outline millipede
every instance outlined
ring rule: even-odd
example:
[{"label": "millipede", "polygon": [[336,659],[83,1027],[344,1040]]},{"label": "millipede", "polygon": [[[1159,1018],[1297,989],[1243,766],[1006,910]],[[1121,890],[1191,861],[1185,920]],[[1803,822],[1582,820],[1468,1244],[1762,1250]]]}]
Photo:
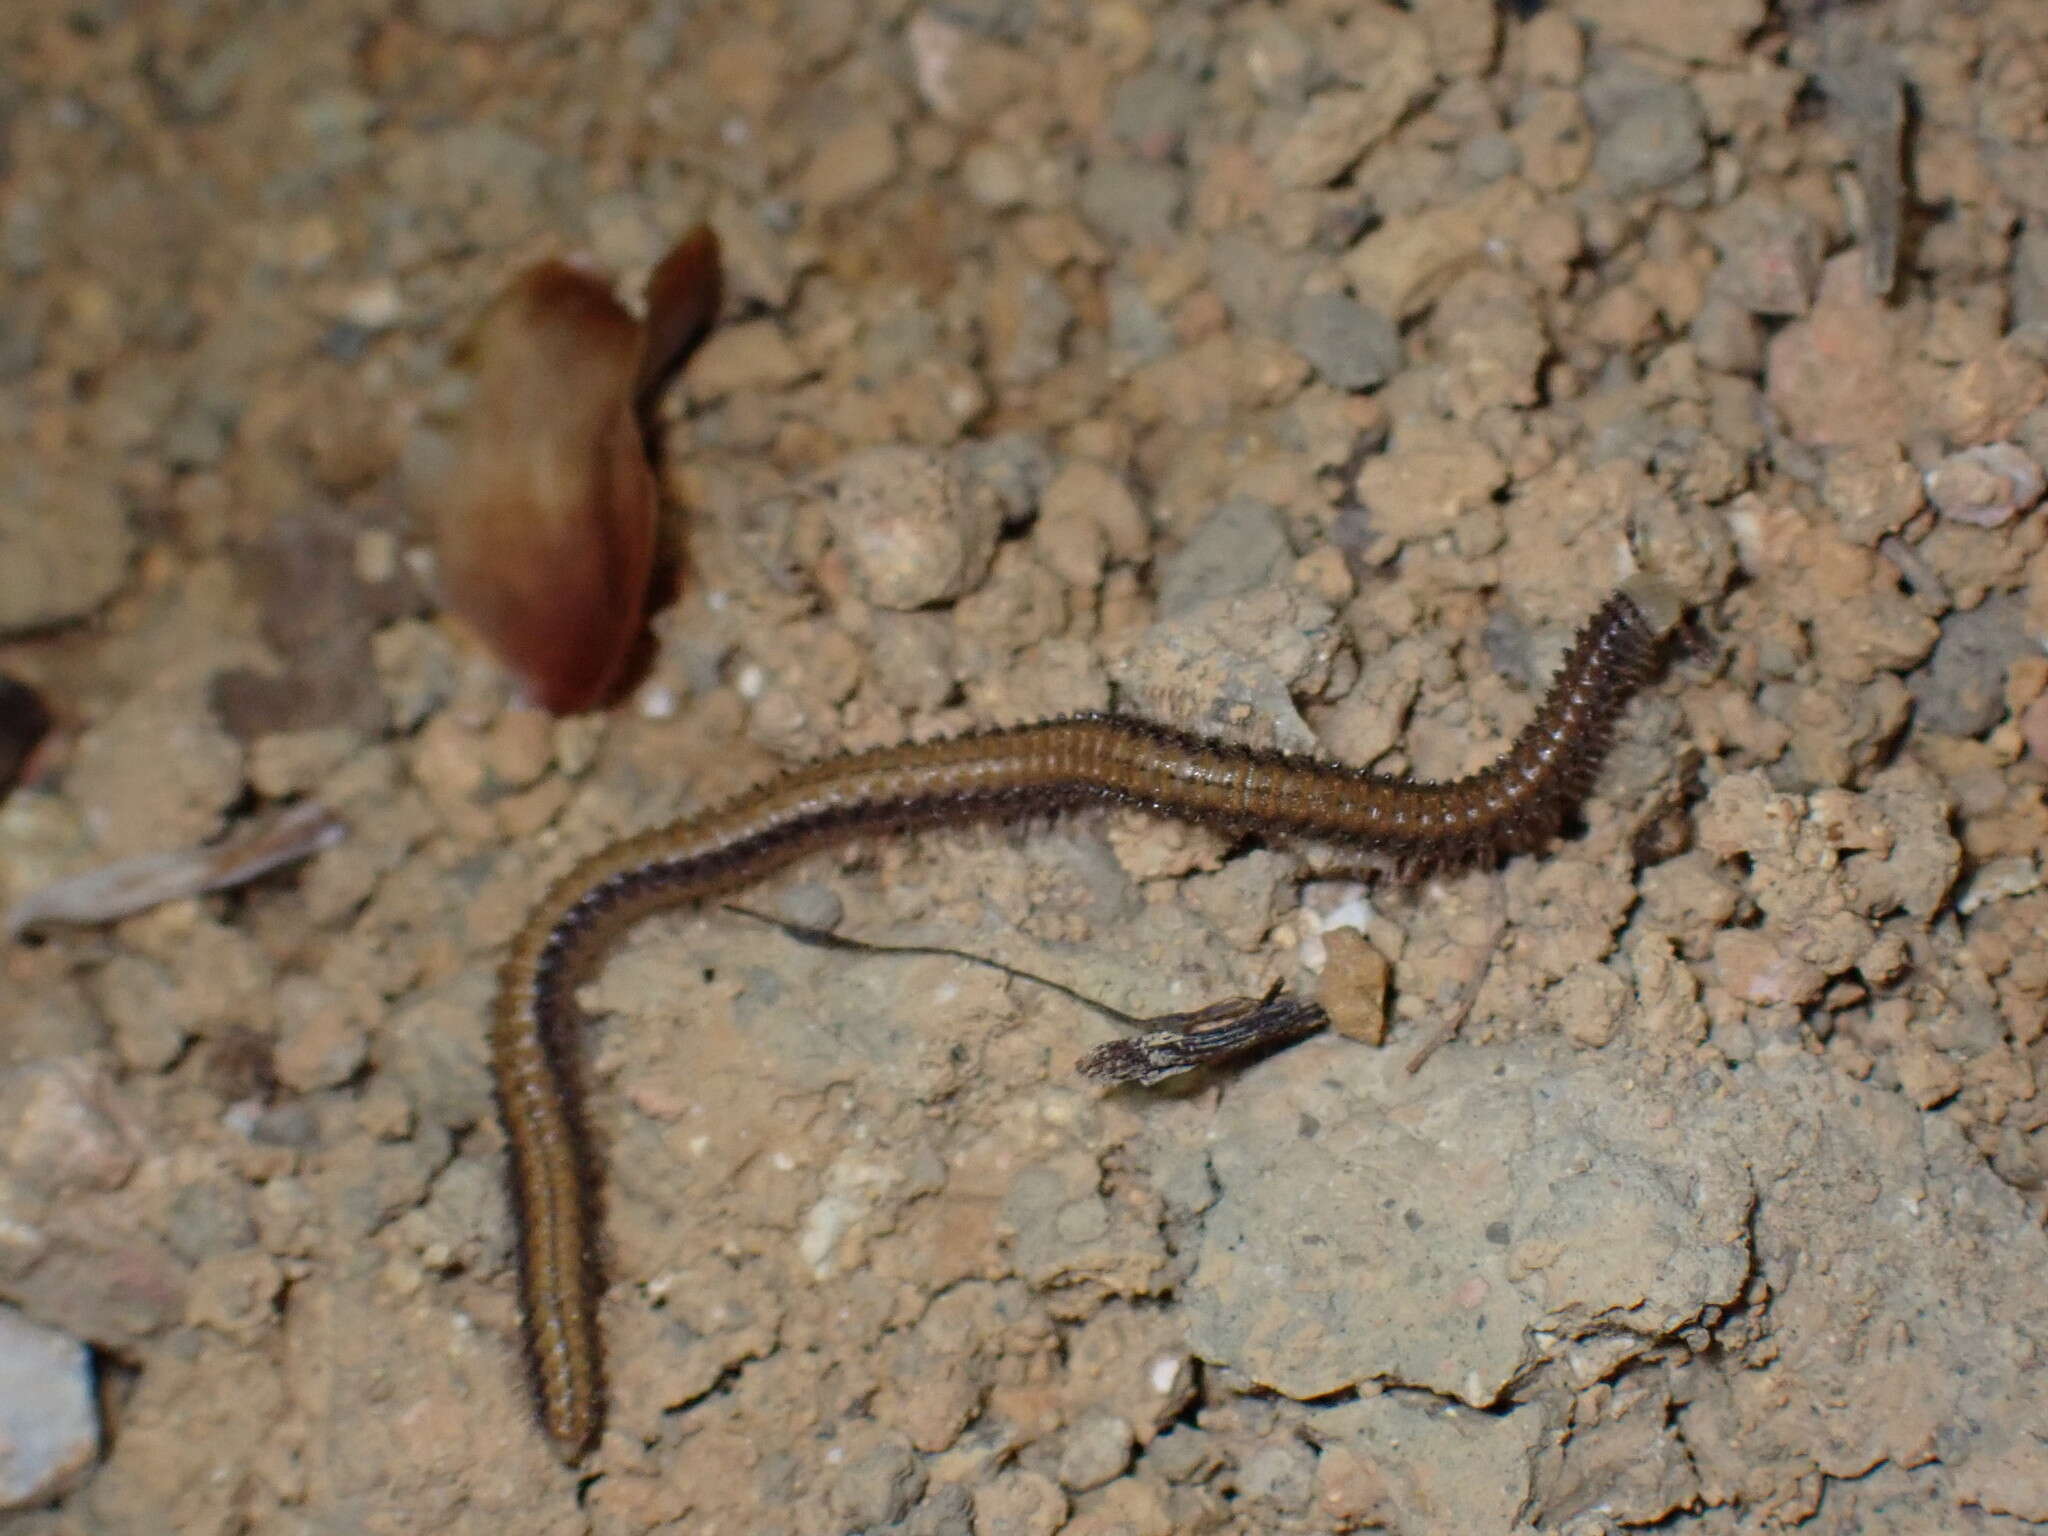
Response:
[{"label": "millipede", "polygon": [[492,1072],[506,1143],[525,1358],[537,1422],[559,1457],[574,1465],[593,1447],[606,1408],[601,1334],[600,1172],[579,1095],[580,1017],[573,994],[623,929],[651,913],[731,893],[808,854],[852,838],[917,829],[1033,819],[1108,803],[1252,836],[1316,840],[1388,859],[1402,875],[1487,863],[1544,846],[1592,786],[1625,705],[1650,675],[1660,645],[1681,619],[1682,602],[1661,580],[1640,573],[1617,588],[1582,628],[1533,718],[1492,765],[1457,781],[1433,782],[1378,775],[1333,761],[1238,746],[1130,717],[1092,713],[837,756],[786,772],[722,806],[622,840],[584,859],[552,885],[522,926],[502,967],[491,1029]]}]

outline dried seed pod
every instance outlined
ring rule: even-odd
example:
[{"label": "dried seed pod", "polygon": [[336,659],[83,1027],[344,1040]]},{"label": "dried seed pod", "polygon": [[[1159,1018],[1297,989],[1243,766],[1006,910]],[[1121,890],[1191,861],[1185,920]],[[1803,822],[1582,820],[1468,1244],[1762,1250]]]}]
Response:
[{"label": "dried seed pod", "polygon": [[621,305],[603,280],[566,262],[546,261],[524,271],[488,311],[470,347],[477,384],[455,469],[437,501],[435,532],[443,588],[450,606],[522,680],[534,701],[558,715],[597,707],[616,689],[640,631],[655,549],[657,492],[642,426],[642,406],[719,302],[716,237],[699,229],[670,252],[650,283],[650,321],[644,325]]}]

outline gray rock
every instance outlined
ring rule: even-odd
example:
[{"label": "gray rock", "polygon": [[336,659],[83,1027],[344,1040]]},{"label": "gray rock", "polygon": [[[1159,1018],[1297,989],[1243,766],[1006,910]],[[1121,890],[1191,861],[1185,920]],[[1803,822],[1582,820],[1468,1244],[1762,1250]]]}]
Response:
[{"label": "gray rock", "polygon": [[1305,1511],[1314,1495],[1317,1457],[1300,1441],[1287,1440],[1266,1445],[1255,1453],[1237,1470],[1237,1487],[1242,1496],[1259,1500],[1287,1512]]},{"label": "gray rock", "polygon": [[881,607],[905,611],[957,597],[979,585],[988,569],[1002,522],[1001,510],[987,490],[972,485],[954,462],[928,449],[884,445],[851,454],[838,469],[836,493],[827,508],[827,519],[863,598]]},{"label": "gray rock", "polygon": [[1257,590],[1291,566],[1295,557],[1279,513],[1268,504],[1245,496],[1234,496],[1220,505],[1185,544],[1161,562],[1157,577],[1160,617],[1177,617],[1214,600]]},{"label": "gray rock", "polygon": [[939,0],[930,8],[944,20],[992,39],[1014,43],[1023,41],[1031,35],[1037,18],[1037,0]]},{"label": "gray rock", "polygon": [[538,28],[546,24],[555,8],[555,0],[423,0],[421,15],[430,27],[447,35],[506,39]]},{"label": "gray rock", "polygon": [[1686,83],[1626,67],[1613,67],[1588,80],[1584,92],[1587,109],[1599,133],[1593,163],[1613,193],[1625,197],[1673,186],[1701,168],[1706,162],[1706,123],[1699,102]]},{"label": "gray rock", "polygon": [[1078,197],[1083,215],[1095,229],[1115,243],[1127,246],[1167,245],[1175,238],[1185,193],[1184,176],[1180,169],[1119,156],[1096,159],[1082,176]]},{"label": "gray rock", "polygon": [[928,1478],[923,1462],[908,1446],[888,1443],[854,1461],[833,1484],[829,1496],[832,1509],[855,1527],[886,1525],[904,1519],[923,1492]]},{"label": "gray rock", "polygon": [[1759,193],[1743,196],[1709,222],[1709,234],[1722,256],[1714,286],[1754,315],[1780,317],[1803,315],[1809,308],[1819,277],[1822,248],[1821,232],[1813,216],[1799,206]]},{"label": "gray rock", "polygon": [[970,479],[986,486],[1000,505],[1006,526],[1024,525],[1037,513],[1039,500],[1055,475],[1053,455],[1041,436],[1019,431],[969,443],[960,448],[961,461]]},{"label": "gray rock", "polygon": [[1200,105],[1201,93],[1195,84],[1178,71],[1154,65],[1128,78],[1117,88],[1111,104],[1110,129],[1116,138],[1146,159],[1165,159],[1176,153]]},{"label": "gray rock", "polygon": [[931,1491],[897,1528],[903,1536],[973,1536],[973,1500],[970,1490],[963,1483],[947,1483]]},{"label": "gray rock", "polygon": [[1326,382],[1343,389],[1357,391],[1378,387],[1399,370],[1404,357],[1398,328],[1384,314],[1338,292],[1304,295],[1293,304],[1289,319],[1290,340]]},{"label": "gray rock", "polygon": [[1291,304],[1308,273],[1312,260],[1304,255],[1279,252],[1266,243],[1236,230],[1219,233],[1210,244],[1209,265],[1210,280],[1238,328],[1277,334],[1282,330]]},{"label": "gray rock", "polygon": [[1497,131],[1485,131],[1474,135],[1463,143],[1458,152],[1459,169],[1465,178],[1476,184],[1489,184],[1511,175],[1520,168],[1521,160],[1519,149],[1507,134]]},{"label": "gray rock", "polygon": [[47,475],[20,463],[0,484],[0,598],[0,637],[86,618],[119,589],[125,579],[134,544],[126,512],[114,488],[101,478],[80,474]]},{"label": "gray rock", "polygon": [[2033,650],[2025,630],[2025,606],[2023,596],[2012,594],[1991,598],[1974,610],[1952,614],[1942,622],[1940,636],[1929,659],[1906,680],[1915,701],[1915,720],[1924,728],[1959,736],[1978,736],[1996,726],[2005,713],[2004,690],[2006,675],[2013,662]]},{"label": "gray rock", "polygon": [[[1767,1455],[1790,1476],[1908,1456],[1939,1438],[1947,1502],[2048,1519],[2048,1416],[2030,1365],[2045,1328],[2013,1307],[2048,1262],[2048,1238],[1951,1121],[1843,1076],[1795,1044],[1761,1046],[1755,1070],[1646,1077],[1639,1064],[1527,1039],[1490,1049],[1450,1048],[1412,1079],[1399,1061],[1332,1041],[1312,1041],[1244,1076],[1222,1104],[1211,1149],[1222,1197],[1209,1215],[1185,1295],[1192,1349],[1219,1367],[1303,1400],[1370,1385],[1387,1393],[1314,1415],[1319,1444],[1348,1443],[1385,1481],[1388,1525],[1416,1529],[1453,1460],[1471,1459],[1511,1512],[1530,1491],[1530,1451],[1550,1434],[1535,1404],[1594,1380],[1626,1382],[1648,1421],[1635,1457],[1652,1470],[1675,1464],[1674,1446],[1715,1443],[1758,1360],[1743,1345],[1759,1328],[1772,1343],[1767,1367],[1793,1398],[1745,1434],[1744,1459]],[[1675,1350],[1691,1362],[1685,1400],[1706,1405],[1691,1429],[1649,1388]],[[1419,1407],[1404,1387],[1489,1408],[1483,1417]],[[1656,1477],[1630,1497],[1683,1500]],[[2011,1345],[1986,1352],[1986,1331]],[[1725,1457],[1696,1475],[1725,1473]]]},{"label": "gray rock", "polygon": [[1120,1475],[1130,1463],[1134,1442],[1132,1427],[1124,1418],[1106,1409],[1098,1408],[1086,1412],[1067,1432],[1058,1467],[1059,1480],[1070,1492],[1085,1492],[1102,1486]]},{"label": "gray rock", "polygon": [[88,1348],[76,1338],[36,1323],[14,1307],[0,1303],[0,1509],[22,1508],[49,1502],[73,1486],[98,1456],[100,1435],[93,1366]]},{"label": "gray rock", "polygon": [[1162,358],[1173,350],[1175,337],[1169,324],[1136,283],[1112,277],[1109,284],[1109,340],[1111,350],[1121,364],[1132,367]]}]

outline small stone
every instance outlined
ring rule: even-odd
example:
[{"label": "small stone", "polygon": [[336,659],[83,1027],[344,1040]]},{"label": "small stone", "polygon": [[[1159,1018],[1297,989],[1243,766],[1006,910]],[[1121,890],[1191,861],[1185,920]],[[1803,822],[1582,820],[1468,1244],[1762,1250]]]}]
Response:
[{"label": "small stone", "polygon": [[1596,140],[1579,95],[1564,89],[1532,91],[1523,101],[1516,112],[1511,142],[1519,157],[1527,180],[1540,191],[1551,193],[1567,191],[1581,181],[1591,165]]},{"label": "small stone", "polygon": [[1124,367],[1134,367],[1163,358],[1173,350],[1175,340],[1172,327],[1146,296],[1140,285],[1113,276],[1108,283],[1110,349],[1115,359]]},{"label": "small stone", "polygon": [[1027,432],[1008,432],[992,438],[973,441],[959,449],[961,461],[970,480],[995,495],[1007,527],[1023,527],[1039,511],[1041,499],[1054,475],[1053,457],[1042,438]]},{"label": "small stone", "polygon": [[1545,1013],[1576,1046],[1593,1049],[1603,1047],[1615,1037],[1627,1002],[1627,990],[1617,975],[1603,965],[1579,966],[1556,983],[1545,997]]},{"label": "small stone", "polygon": [[1542,84],[1572,87],[1578,84],[1583,74],[1586,44],[1584,35],[1573,18],[1561,10],[1545,9],[1529,17],[1522,27],[1520,40],[1525,70],[1530,79]]},{"label": "small stone", "polygon": [[2021,730],[2029,750],[2037,762],[2048,763],[2048,694],[2044,694],[2027,707],[2021,719]]},{"label": "small stone", "polygon": [[819,146],[797,182],[798,195],[809,206],[828,208],[852,202],[883,187],[897,174],[901,159],[894,129],[886,119],[874,114],[857,118],[826,138]]},{"label": "small stone", "polygon": [[1316,61],[1309,43],[1298,30],[1273,13],[1255,13],[1249,24],[1243,46],[1243,58],[1255,90],[1268,102],[1283,103],[1298,101]]},{"label": "small stone", "polygon": [[2015,444],[2003,442],[1965,449],[1942,460],[1926,474],[1927,497],[1941,515],[1982,527],[1998,527],[2039,502],[2048,483],[2040,466]]},{"label": "small stone", "polygon": [[864,450],[843,462],[827,517],[861,594],[867,601],[888,609],[909,610],[956,598],[978,586],[988,569],[1001,525],[1001,511],[993,494],[974,492],[958,469],[945,457],[927,450],[892,446]]},{"label": "small stone", "polygon": [[1904,440],[1918,413],[1902,381],[1900,321],[1869,289],[1862,252],[1848,251],[1826,263],[1811,311],[1776,334],[1767,345],[1766,381],[1769,398],[1794,438],[1813,446],[1880,445]]},{"label": "small stone", "polygon": [[1169,245],[1176,237],[1184,194],[1183,173],[1167,166],[1116,156],[1096,159],[1083,175],[1078,200],[1084,217],[1098,231],[1119,244],[1136,247]]},{"label": "small stone", "polygon": [[1115,137],[1146,159],[1165,160],[1176,154],[1201,105],[1201,92],[1194,82],[1176,69],[1156,65],[1126,79],[1117,87],[1110,109],[1110,130]]},{"label": "small stone", "polygon": [[1061,366],[1066,336],[1073,326],[1076,311],[1051,273],[1019,262],[1001,264],[989,286],[983,313],[986,350],[991,375],[1002,384],[1015,386],[1036,382]]},{"label": "small stone", "polygon": [[1822,251],[1821,233],[1814,218],[1801,207],[1756,192],[1740,198],[1711,222],[1708,230],[1722,257],[1715,278],[1718,288],[1753,314],[1770,318],[1805,314],[1812,301],[1819,274]]},{"label": "small stone", "polygon": [[903,1536],[973,1536],[973,1495],[963,1483],[948,1483],[930,1491],[928,1495],[909,1515],[899,1528]]},{"label": "small stone", "polygon": [[1069,1507],[1066,1496],[1052,1480],[1027,1470],[1002,1473],[977,1487],[973,1495],[975,1536],[1053,1536],[1066,1519]]},{"label": "small stone", "polygon": [[1059,1482],[1070,1491],[1078,1493],[1098,1488],[1119,1476],[1129,1464],[1134,1443],[1132,1428],[1125,1419],[1105,1409],[1092,1409],[1068,1430],[1059,1463]]},{"label": "small stone", "polygon": [[1952,614],[1941,623],[1940,636],[1928,661],[1906,679],[1914,699],[1916,723],[1923,728],[1959,736],[1979,736],[1993,728],[2005,715],[2005,679],[2012,664],[2035,649],[2026,635],[2022,600],[2015,594],[1989,599],[1976,609]]},{"label": "small stone", "polygon": [[1259,1500],[1284,1512],[1306,1511],[1315,1490],[1317,1455],[1298,1440],[1288,1439],[1264,1446],[1252,1454],[1237,1471],[1237,1486],[1242,1497]]},{"label": "small stone", "polygon": [[139,954],[117,953],[99,973],[94,990],[101,1009],[112,1025],[114,1047],[124,1066],[137,1073],[155,1073],[168,1068],[184,1050],[191,1021],[179,1003],[172,978],[160,964]]},{"label": "small stone", "polygon": [[1903,1090],[1909,1099],[1923,1110],[1930,1110],[1954,1096],[1962,1086],[1961,1070],[1950,1058],[1924,1041],[1913,1039],[1908,1041],[1893,1055],[1893,1064]]},{"label": "small stone", "polygon": [[801,379],[808,370],[775,321],[764,319],[715,329],[692,355],[682,380],[691,399],[702,404],[739,391],[780,389]]},{"label": "small stone", "polygon": [[837,928],[844,915],[843,904],[837,894],[828,886],[816,881],[803,881],[784,890],[776,901],[777,914],[785,921],[823,932],[829,932]]},{"label": "small stone", "polygon": [[1702,366],[1725,373],[1752,376],[1760,372],[1764,358],[1764,329],[1751,312],[1725,295],[1709,292],[1691,323],[1689,334]]},{"label": "small stone", "polygon": [[421,16],[432,29],[450,36],[473,36],[499,40],[507,39],[546,25],[555,9],[556,0],[423,0]]},{"label": "small stone", "polygon": [[1339,292],[1304,295],[1295,302],[1290,315],[1290,333],[1293,344],[1329,384],[1351,391],[1369,390],[1387,381],[1401,366],[1403,355],[1399,331],[1385,315]]},{"label": "small stone", "polygon": [[1294,555],[1281,517],[1270,505],[1247,496],[1235,496],[1221,504],[1186,543],[1162,561],[1156,579],[1160,616],[1168,619],[1191,611],[1217,599],[1262,589],[1293,563]]},{"label": "small stone", "polygon": [[1760,930],[1724,928],[1714,936],[1713,957],[1720,984],[1737,998],[1761,1006],[1785,1003],[1803,1005],[1818,997],[1827,980],[1826,974],[1791,951],[1781,938]]},{"label": "small stone", "polygon": [[983,143],[973,146],[962,159],[960,176],[970,196],[985,207],[998,212],[1025,203],[1030,191],[1029,172],[1021,156],[1007,145]]},{"label": "small stone", "polygon": [[1106,559],[1134,564],[1145,559],[1150,549],[1150,529],[1142,510],[1122,478],[1100,465],[1080,459],[1065,465],[1044,492],[1035,535],[1048,564],[1074,586],[1089,588],[1100,580]]},{"label": "small stone", "polygon": [[852,1462],[833,1482],[828,1499],[834,1511],[855,1527],[887,1526],[905,1517],[924,1491],[927,1475],[923,1462],[907,1445],[885,1444]]},{"label": "small stone", "polygon": [[1922,478],[1894,443],[1846,447],[1827,457],[1821,489],[1823,502],[1834,514],[1843,535],[1857,543],[1874,547],[1883,539],[1900,531],[1926,502]]},{"label": "small stone", "polygon": [[1385,135],[1400,117],[1395,104],[1363,89],[1331,89],[1316,95],[1272,158],[1272,175],[1280,185],[1292,188],[1314,188],[1330,183],[1356,163],[1376,140]]},{"label": "small stone", "polygon": [[1465,514],[1487,503],[1507,481],[1507,468],[1477,437],[1412,448],[1400,447],[1367,461],[1357,477],[1357,490],[1375,532],[1403,540],[1427,538],[1451,531]]},{"label": "small stone", "polygon": [[1448,282],[1484,250],[1489,232],[1476,210],[1464,205],[1451,205],[1392,218],[1364,239],[1343,259],[1344,272],[1359,300],[1397,320],[1404,321],[1424,311]]},{"label": "small stone", "polygon": [[48,1504],[74,1486],[99,1455],[100,1434],[95,1381],[90,1351],[82,1341],[32,1321],[16,1308],[0,1303],[0,1510]]},{"label": "small stone", "polygon": [[1697,97],[1686,83],[1640,70],[1616,67],[1587,80],[1583,97],[1599,134],[1593,164],[1615,196],[1626,198],[1671,187],[1700,169],[1706,163],[1706,123]]},{"label": "small stone", "polygon": [[297,1092],[306,1093],[336,1087],[352,1078],[367,1058],[367,1035],[358,1021],[351,1017],[344,999],[325,985],[308,977],[289,977],[279,985],[278,1006],[285,1027],[273,1060],[279,1082]]},{"label": "small stone", "polygon": [[123,585],[134,548],[126,511],[112,485],[77,468],[47,475],[31,467],[20,454],[9,454],[15,463],[0,484],[0,577],[0,636],[79,620],[91,614]]},{"label": "small stone", "polygon": [[190,1326],[205,1326],[228,1337],[246,1341],[259,1336],[276,1323],[278,1299],[286,1279],[275,1261],[266,1253],[249,1249],[209,1257],[195,1268],[184,1320]]},{"label": "small stone", "polygon": [[136,1167],[139,1151],[129,1130],[115,1115],[116,1092],[111,1079],[77,1059],[27,1064],[0,1075],[0,1126],[5,1128],[5,1142],[0,1151],[12,1179],[28,1190],[51,1195],[74,1190],[113,1190],[125,1184]]},{"label": "small stone", "polygon": [[1387,996],[1390,968],[1384,956],[1357,929],[1345,927],[1327,930],[1320,936],[1326,955],[1315,1000],[1329,1013],[1332,1029],[1346,1038],[1374,1046],[1384,1044],[1387,1028]]},{"label": "small stone", "polygon": [[1678,3],[1647,3],[1643,0],[1576,0],[1569,13],[1572,19],[1591,28],[1603,45],[1615,49],[1642,48],[1691,63],[1734,65],[1743,58],[1745,46],[1766,18],[1766,0],[1682,0]]}]

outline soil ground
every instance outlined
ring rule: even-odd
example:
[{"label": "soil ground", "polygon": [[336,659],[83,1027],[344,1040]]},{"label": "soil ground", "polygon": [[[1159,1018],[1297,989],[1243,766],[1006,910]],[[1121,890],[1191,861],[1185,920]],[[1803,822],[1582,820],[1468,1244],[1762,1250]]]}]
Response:
[{"label": "soil ground", "polygon": [[[420,0],[413,6],[26,0],[0,13],[0,666],[56,719],[0,810],[0,907],[116,859],[194,846],[297,800],[331,809],[346,838],[254,883],[0,950],[0,1527],[29,1536],[426,1531],[1141,1536],[1207,1532],[2016,1532],[2048,1521],[2047,1093],[2048,511],[2048,10],[2034,0],[1179,3],[1126,0]],[[1324,848],[1228,840],[1123,814],[878,841],[812,859],[749,899],[845,937],[981,953],[1140,1014],[1286,984],[1321,996],[1347,1027],[1244,1068],[1146,1092],[1096,1088],[1072,1064],[1115,1028],[1062,995],[950,957],[825,952],[728,912],[681,912],[640,925],[588,989],[590,1104],[607,1164],[611,1418],[580,1473],[552,1459],[526,1406],[484,1027],[498,961],[531,902],[578,854],[822,753],[1100,707],[1430,778],[1482,767],[1529,718],[1577,623],[1640,567],[1677,586],[1695,615],[1565,837],[1499,868],[1411,885]],[[551,720],[440,610],[424,516],[469,398],[463,340],[528,262],[575,254],[634,294],[673,239],[705,220],[726,252],[722,317],[659,408],[664,532],[681,556],[644,672],[613,710]]]}]

